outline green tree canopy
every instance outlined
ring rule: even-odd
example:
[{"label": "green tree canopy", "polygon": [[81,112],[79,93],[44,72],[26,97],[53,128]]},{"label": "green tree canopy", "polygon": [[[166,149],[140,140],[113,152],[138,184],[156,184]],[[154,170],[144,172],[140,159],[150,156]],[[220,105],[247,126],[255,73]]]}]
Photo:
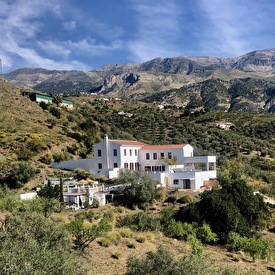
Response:
[{"label": "green tree canopy", "polygon": [[127,205],[132,206],[136,205],[143,206],[148,203],[152,203],[155,193],[157,187],[157,183],[148,173],[141,171],[135,171],[125,170],[120,172],[119,178],[119,182],[125,185],[123,193],[124,197],[126,201]]},{"label": "green tree canopy", "polygon": [[255,230],[256,231],[262,228],[264,220],[269,217],[269,212],[268,208],[264,202],[262,197],[258,195],[254,195],[252,189],[246,184],[244,180],[235,180],[231,183],[225,183],[221,189],[217,190],[205,191],[201,196],[200,201],[189,205],[183,208],[177,213],[176,218],[181,219],[179,220],[190,222],[195,222],[202,226],[205,223],[209,224],[211,228],[222,242],[226,242],[229,232],[233,231],[238,233],[242,236],[251,236]]},{"label": "green tree canopy", "polygon": [[60,197],[60,187],[58,185],[54,185],[54,187],[49,180],[48,183],[43,186],[38,192],[38,196],[42,197],[49,198],[59,199]]},{"label": "green tree canopy", "polygon": [[17,188],[20,187],[29,181],[36,173],[36,171],[28,162],[24,161],[18,161],[20,162],[16,162],[12,163],[9,175],[8,174],[7,179],[6,181],[9,187],[13,188]]},{"label": "green tree canopy", "polygon": [[86,269],[80,257],[71,250],[71,241],[67,231],[59,223],[54,223],[40,215],[33,212],[22,212],[24,213],[13,214],[7,217],[2,221],[0,229],[0,237],[1,241],[0,252],[1,274],[9,275],[18,274],[16,275],[35,274],[43,275],[50,274],[54,275],[65,274],[72,274],[81,275],[86,273]]}]

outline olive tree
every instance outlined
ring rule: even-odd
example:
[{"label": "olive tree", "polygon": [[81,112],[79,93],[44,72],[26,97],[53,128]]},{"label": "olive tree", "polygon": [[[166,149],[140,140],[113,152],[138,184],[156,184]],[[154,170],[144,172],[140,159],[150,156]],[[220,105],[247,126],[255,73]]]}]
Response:
[{"label": "olive tree", "polygon": [[0,224],[0,240],[1,238],[0,252],[1,274],[10,275],[37,274],[44,275],[48,274],[59,275],[59,274],[78,275],[86,274],[86,268],[81,258],[71,249],[72,245],[70,237],[63,225],[52,221],[34,212],[21,212],[6,216]]},{"label": "olive tree", "polygon": [[124,199],[127,205],[132,207],[135,205],[142,207],[146,206],[146,204],[150,204],[154,201],[155,193],[157,187],[157,183],[148,173],[141,171],[135,171],[125,170],[120,172],[118,181],[125,185],[123,192]]}]

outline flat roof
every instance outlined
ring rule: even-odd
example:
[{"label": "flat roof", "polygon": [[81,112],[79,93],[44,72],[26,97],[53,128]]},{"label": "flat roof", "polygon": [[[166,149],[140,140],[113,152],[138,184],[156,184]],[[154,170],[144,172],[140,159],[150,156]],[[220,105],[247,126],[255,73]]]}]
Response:
[{"label": "flat roof", "polygon": [[73,102],[69,100],[65,99],[64,100],[63,98],[62,103],[69,104],[73,104]]}]

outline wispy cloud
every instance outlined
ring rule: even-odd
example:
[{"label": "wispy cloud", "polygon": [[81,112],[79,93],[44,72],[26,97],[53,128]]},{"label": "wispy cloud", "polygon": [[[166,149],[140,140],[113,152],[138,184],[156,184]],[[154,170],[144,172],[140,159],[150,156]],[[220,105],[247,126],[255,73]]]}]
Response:
[{"label": "wispy cloud", "polygon": [[[28,47],[29,41],[36,39],[38,34],[43,26],[39,21],[39,17],[49,12],[56,16],[60,15],[60,0],[46,0],[42,1],[36,0],[18,0],[16,1],[4,1],[1,3],[0,18],[0,30],[1,36],[0,55],[3,60],[4,69],[8,69],[14,65],[16,59],[19,63],[23,61],[23,63],[29,66],[36,66],[49,68],[53,65],[60,68],[63,64],[39,55],[31,46]],[[70,67],[67,63],[64,67]]]},{"label": "wispy cloud", "polygon": [[138,30],[134,38],[128,42],[128,46],[135,61],[138,62],[146,61],[155,57],[168,56],[175,56],[180,54],[180,51],[176,48],[175,43],[180,33],[180,26],[179,22],[180,18],[180,11],[178,8],[175,0],[166,1],[166,0],[155,1],[149,0],[132,0],[132,9],[134,9],[136,13],[136,18],[134,18],[138,24]]},{"label": "wispy cloud", "polygon": [[37,46],[45,52],[50,55],[57,56],[62,56],[67,57],[71,54],[71,50],[70,50],[64,46],[62,42],[61,44],[59,41],[38,41],[37,44]]},{"label": "wispy cloud", "polygon": [[[82,54],[87,53],[91,56],[96,56],[111,50],[115,50],[122,46],[120,40],[114,40],[107,43],[99,42],[95,38],[84,37],[91,34],[84,33],[77,37],[69,40],[64,38],[60,39],[57,35],[53,34],[44,37],[40,35],[47,26],[43,18],[47,17],[48,21],[50,16],[60,22],[60,26],[56,26],[56,34],[61,33],[63,29],[74,31],[79,23],[74,20],[74,13],[69,13],[70,8],[68,2],[61,0],[17,0],[13,1],[2,1],[0,12],[0,31],[1,35],[0,52],[0,58],[2,59],[4,71],[6,71],[17,66],[40,67],[48,69],[88,69],[88,65],[75,59]],[[97,21],[94,24],[107,31],[107,25]],[[116,32],[112,37],[116,37],[120,31],[114,28]],[[83,27],[83,16],[79,22]],[[70,15],[72,20],[66,20]]]},{"label": "wispy cloud", "polygon": [[70,40],[63,43],[65,45],[70,49],[73,50],[78,50],[82,52],[91,54],[96,55],[102,55],[102,54],[107,52],[108,51],[115,50],[121,48],[122,42],[118,40],[116,40],[110,43],[111,44],[106,44],[98,42],[97,41],[96,39],[81,39],[83,40],[76,41],[72,41]]},{"label": "wispy cloud", "polygon": [[71,31],[75,29],[76,27],[76,22],[72,20],[73,21],[69,21],[63,22],[63,28],[68,31]]},{"label": "wispy cloud", "polygon": [[263,38],[265,35],[265,31],[273,27],[274,5],[273,1],[267,0],[258,1],[254,0],[247,1],[245,0],[197,0],[197,3],[200,7],[204,22],[202,27],[201,44],[203,51],[207,53],[214,52],[224,56],[237,56],[245,53],[249,51],[262,48],[264,43],[268,44],[268,37]]}]

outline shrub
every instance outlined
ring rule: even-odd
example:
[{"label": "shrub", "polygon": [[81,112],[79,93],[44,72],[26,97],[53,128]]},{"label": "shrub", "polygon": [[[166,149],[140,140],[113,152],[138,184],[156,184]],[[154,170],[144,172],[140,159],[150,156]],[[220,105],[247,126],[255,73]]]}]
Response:
[{"label": "shrub", "polygon": [[174,214],[174,208],[170,206],[162,208],[161,213],[161,220],[162,224],[165,224],[166,223],[173,218]]},{"label": "shrub", "polygon": [[123,191],[123,196],[127,205],[131,207],[135,205],[142,207],[145,205],[151,204],[153,201],[156,188],[156,182],[148,173],[141,171],[134,171],[126,170],[120,172],[119,177],[119,181],[126,186]]},{"label": "shrub", "polygon": [[165,201],[166,197],[166,189],[163,187],[158,187],[155,191],[154,195],[154,199],[159,202],[161,202],[161,203]]},{"label": "shrub", "polygon": [[206,191],[201,194],[200,201],[189,204],[180,210],[176,216],[178,220],[186,221],[191,223],[195,222],[201,225],[206,222],[217,235],[220,241],[224,243],[226,242],[229,232],[232,231],[239,233],[240,235],[250,237],[254,231],[263,228],[264,222],[270,215],[268,208],[265,204],[262,197],[254,194],[252,188],[247,185],[244,181],[239,178],[230,183],[224,183],[222,189],[214,189],[210,191]]},{"label": "shrub", "polygon": [[41,187],[41,188],[38,192],[38,196],[47,198],[51,199],[52,198],[60,200],[60,186],[58,185],[52,185],[50,181],[48,181],[48,183]]},{"label": "shrub", "polygon": [[154,238],[154,234],[153,234],[150,232],[146,232],[146,237],[148,241],[152,241]]},{"label": "shrub", "polygon": [[122,237],[120,233],[118,232],[109,232],[107,235],[107,236],[111,242],[111,243],[116,245],[121,241]]},{"label": "shrub", "polygon": [[24,146],[20,149],[21,150],[16,151],[17,157],[19,161],[26,161],[30,160],[33,156],[34,155],[32,151]]},{"label": "shrub", "polygon": [[125,208],[121,206],[119,206],[115,208],[115,211],[116,213],[125,214]]},{"label": "shrub", "polygon": [[48,128],[52,129],[53,127],[57,125],[57,123],[56,119],[47,119],[47,121],[49,124]]},{"label": "shrub", "polygon": [[54,152],[52,155],[54,162],[60,163],[59,162],[67,160],[72,159],[72,155],[69,153],[65,151],[60,151],[62,152]]},{"label": "shrub", "polygon": [[0,211],[5,211],[12,212],[16,210],[20,205],[20,201],[21,202],[18,197],[14,196],[7,196],[5,197],[0,199]]},{"label": "shrub", "polygon": [[97,238],[105,235],[107,231],[111,229],[113,227],[112,226],[102,219],[98,224],[93,224],[89,226],[85,225],[84,223],[84,219],[80,217],[76,217],[75,219],[70,222],[67,226],[67,228],[72,235],[73,237],[74,244],[76,249],[82,251],[93,241]]},{"label": "shrub", "polygon": [[74,275],[86,274],[87,271],[83,261],[79,255],[71,250],[71,246],[70,237],[64,228],[63,225],[45,218],[33,212],[23,212],[6,216],[4,221],[5,227],[0,227],[1,243],[0,250],[1,274],[8,274],[76,274]]},{"label": "shrub", "polygon": [[177,274],[186,275],[191,274],[202,275],[219,274],[223,275],[227,274],[234,274],[231,270],[225,269],[227,270],[214,270],[204,262],[202,258],[197,255],[186,256],[179,259],[172,254],[166,249],[161,246],[155,251],[151,251],[140,257],[132,256],[127,259],[127,270],[126,275],[131,275],[150,274],[154,275],[158,274],[167,275],[173,275]]},{"label": "shrub", "polygon": [[182,204],[191,203],[193,201],[192,197],[189,195],[185,195],[183,196],[176,200],[178,201],[175,201]]},{"label": "shrub", "polygon": [[137,248],[136,247],[136,243],[132,241],[127,241],[126,244],[127,247],[133,249]]},{"label": "shrub", "polygon": [[137,234],[135,238],[136,241],[140,243],[145,243],[147,239],[147,236],[144,234]]},{"label": "shrub", "polygon": [[118,226],[121,227],[126,226],[133,230],[144,231],[158,231],[161,229],[161,225],[159,219],[153,217],[145,212],[141,212],[137,214],[129,214],[124,217],[119,223],[118,221]]},{"label": "shrub", "polygon": [[228,248],[232,250],[241,250],[247,253],[252,257],[252,258],[254,262],[256,258],[263,258],[270,257],[272,253],[272,244],[269,240],[265,239],[257,238],[252,238],[242,237],[238,234],[234,232],[230,232],[228,239]]},{"label": "shrub", "polygon": [[36,174],[36,171],[28,162],[22,161],[18,162],[16,162],[11,165],[11,170],[9,176],[8,174],[7,182],[10,188],[17,188],[22,186],[26,183]]},{"label": "shrub", "polygon": [[217,234],[213,232],[208,224],[204,224],[200,227],[196,228],[195,233],[196,231],[196,236],[202,243],[209,244],[213,244],[217,242],[218,238],[217,239]]},{"label": "shrub", "polygon": [[43,101],[42,100],[39,104],[40,106],[43,110],[47,110],[48,108],[48,104]]},{"label": "shrub", "polygon": [[93,200],[91,206],[93,208],[98,208],[100,206],[99,201],[96,197],[93,197]]},{"label": "shrub", "polygon": [[238,233],[234,232],[230,232],[228,235],[227,243],[228,245],[228,249],[231,250],[237,251],[241,250],[242,243],[241,242],[241,237]]},{"label": "shrub", "polygon": [[101,246],[108,247],[112,245],[112,244],[111,240],[107,237],[103,237],[105,238],[101,238],[98,242]]},{"label": "shrub", "polygon": [[190,243],[190,244],[192,248],[192,254],[195,255],[201,255],[203,251],[203,249],[200,241],[193,235],[189,235],[187,239],[187,242]]},{"label": "shrub", "polygon": [[166,200],[166,202],[171,203],[175,203],[177,201],[177,197],[175,196],[169,196]]},{"label": "shrub", "polygon": [[187,240],[188,236],[190,235],[194,236],[194,232],[193,227],[191,224],[186,223],[182,223],[173,219],[171,219],[164,225],[164,229],[163,230],[165,235],[169,237],[180,239]]},{"label": "shrub", "polygon": [[262,258],[262,259],[266,258],[270,258],[270,257],[272,253],[272,245],[271,241],[265,239],[255,238],[243,238],[242,243],[244,253],[245,252],[249,253],[253,260],[254,261],[258,258]]},{"label": "shrub", "polygon": [[164,226],[164,234],[169,237],[173,238],[182,239],[184,234],[183,227],[181,222],[178,222],[173,219],[170,219]]},{"label": "shrub", "polygon": [[48,165],[52,163],[53,159],[52,155],[49,153],[47,153],[43,155],[39,158],[39,161],[43,163],[48,164]]},{"label": "shrub", "polygon": [[103,219],[104,219],[108,222],[112,223],[113,222],[115,218],[114,213],[112,210],[109,210],[103,214]]},{"label": "shrub", "polygon": [[126,238],[133,238],[134,234],[129,228],[121,228],[119,231],[119,235],[120,233],[121,237]]},{"label": "shrub", "polygon": [[112,258],[116,259],[120,259],[122,257],[122,253],[118,251],[117,251],[112,254]]},{"label": "shrub", "polygon": [[55,107],[51,107],[50,110],[49,110],[52,115],[59,119],[60,119],[61,115],[61,111],[57,108]]}]

